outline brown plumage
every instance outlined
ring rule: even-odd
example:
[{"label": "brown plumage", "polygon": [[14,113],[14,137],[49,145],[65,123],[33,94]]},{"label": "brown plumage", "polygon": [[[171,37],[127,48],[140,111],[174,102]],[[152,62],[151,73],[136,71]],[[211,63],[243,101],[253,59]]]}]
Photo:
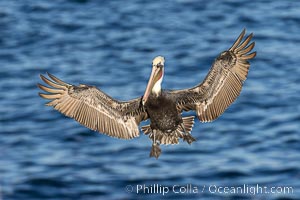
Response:
[{"label": "brown plumage", "polygon": [[191,136],[191,132],[194,122],[194,116],[182,118],[181,113],[184,111],[195,110],[200,121],[205,122],[209,122],[220,116],[225,110],[240,94],[243,84],[246,79],[250,65],[248,60],[255,57],[256,52],[251,52],[255,44],[253,42],[249,44],[252,38],[252,33],[243,41],[245,30],[243,31],[234,43],[231,48],[221,53],[215,60],[208,74],[202,83],[192,88],[181,90],[161,90],[161,84],[164,73],[164,58],[160,56],[156,57],[153,61],[153,68],[145,94],[141,97],[125,102],[118,101],[105,94],[105,93],[93,86],[83,85],[76,86],[65,82],[48,73],[49,79],[42,75],[40,77],[49,87],[39,84],[38,87],[47,93],[38,93],[42,97],[51,101],[45,105],[52,106],[57,110],[69,117],[73,118],[81,124],[91,129],[110,136],[125,139],[130,139],[139,136],[139,127],[140,122],[149,118],[151,122],[150,125],[142,127],[142,131],[153,141],[152,149],[150,155],[158,158],[161,152],[159,144],[177,144],[181,138],[189,144],[196,140]]},{"label": "brown plumage", "polygon": [[141,105],[141,97],[127,102],[120,102],[113,99],[93,86],[82,85],[76,86],[66,83],[48,73],[49,77],[53,80],[48,79],[42,75],[40,76],[43,81],[50,86],[53,86],[51,88],[38,84],[39,88],[49,93],[49,94],[38,93],[40,96],[46,99],[53,100],[45,105],[52,106],[57,110],[69,117],[73,118],[81,124],[91,129],[108,135],[114,137],[125,139],[130,139],[139,136],[139,130],[138,125],[141,120],[147,119],[147,114]]},{"label": "brown plumage", "polygon": [[190,110],[195,110],[200,121],[205,122],[212,121],[222,114],[225,110],[240,94],[243,84],[246,79],[250,65],[248,61],[256,56],[256,52],[249,53],[253,48],[255,44],[254,42],[248,45],[254,34],[250,34],[242,43],[242,40],[245,34],[245,29],[243,31],[229,50],[222,52],[215,60],[210,71],[202,83],[192,88],[188,89],[172,91],[171,93],[177,100],[179,109],[187,111]]}]

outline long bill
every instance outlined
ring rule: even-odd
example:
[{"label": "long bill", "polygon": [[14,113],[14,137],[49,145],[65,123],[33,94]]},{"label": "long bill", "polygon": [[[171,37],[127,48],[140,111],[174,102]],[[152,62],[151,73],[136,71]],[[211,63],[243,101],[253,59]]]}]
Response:
[{"label": "long bill", "polygon": [[145,105],[145,103],[146,103],[153,88],[155,83],[161,78],[162,74],[161,68],[159,68],[153,67],[152,70],[147,86],[142,100],[142,104]]}]

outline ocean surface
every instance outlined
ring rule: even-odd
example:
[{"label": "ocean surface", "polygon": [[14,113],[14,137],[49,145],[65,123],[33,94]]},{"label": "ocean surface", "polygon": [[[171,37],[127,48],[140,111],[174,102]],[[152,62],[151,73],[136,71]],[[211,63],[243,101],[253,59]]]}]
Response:
[{"label": "ocean surface", "polygon": [[[131,1],[61,0],[52,1],[32,0],[0,0],[0,175],[0,200],[65,200],[74,199],[85,200],[180,199],[300,199],[300,13],[300,2],[275,0],[251,1],[209,1],[183,0],[147,1],[135,0]],[[192,134],[198,140],[191,145],[182,142],[178,145],[162,146],[162,154],[158,160],[149,157],[152,142],[144,135],[132,140],[119,140],[91,131],[43,104],[47,102],[38,96],[37,83],[42,83],[38,75],[49,72],[70,83],[94,85],[116,99],[127,100],[143,95],[150,74],[152,59],[159,54],[166,58],[163,88],[178,89],[191,87],[201,82],[208,72],[213,61],[219,53],[229,48],[233,42],[245,27],[248,33],[253,32],[257,57],[251,61],[251,68],[240,97],[224,114],[212,123],[201,123],[197,119]],[[192,112],[183,115],[196,115]]]}]

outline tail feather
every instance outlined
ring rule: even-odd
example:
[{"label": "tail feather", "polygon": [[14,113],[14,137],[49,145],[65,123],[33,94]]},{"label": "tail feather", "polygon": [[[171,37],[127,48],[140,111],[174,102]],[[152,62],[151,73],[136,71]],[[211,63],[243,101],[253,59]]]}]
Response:
[{"label": "tail feather", "polygon": [[[186,132],[189,133],[191,133],[192,129],[194,125],[194,118],[196,117],[192,116],[188,116],[190,117],[185,117],[181,118],[183,119],[183,124]],[[180,129],[182,129],[181,126]],[[183,131],[184,131],[184,130],[180,130]]]},{"label": "tail feather", "polygon": [[152,132],[152,130],[150,126],[151,125],[144,125],[146,126],[142,126],[141,129],[144,133],[146,135],[147,135]]},{"label": "tail feather", "polygon": [[[183,138],[184,134],[190,134],[192,130],[194,123],[194,116],[190,116],[188,117],[184,117],[182,118],[183,122],[183,126],[178,126],[178,128],[173,132],[168,134],[160,131],[157,131],[156,135],[155,136],[157,141],[160,141],[161,144],[178,144],[179,142],[179,138]],[[149,135],[150,138],[153,139],[153,134],[150,125],[144,125],[146,126],[142,126],[141,129],[144,133],[145,135]],[[184,126],[184,130],[183,128]]]}]

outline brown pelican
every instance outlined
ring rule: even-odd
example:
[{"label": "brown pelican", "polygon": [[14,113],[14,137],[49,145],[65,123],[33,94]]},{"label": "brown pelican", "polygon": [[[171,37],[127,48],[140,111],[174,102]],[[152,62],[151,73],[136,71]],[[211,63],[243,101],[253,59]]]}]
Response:
[{"label": "brown pelican", "polygon": [[183,111],[195,110],[198,119],[202,122],[210,122],[220,116],[225,110],[240,94],[243,84],[246,79],[250,65],[248,61],[256,56],[256,52],[249,52],[254,48],[255,42],[249,43],[253,35],[252,33],[243,40],[245,33],[244,29],[232,46],[227,50],[223,52],[215,59],[209,72],[203,82],[189,89],[177,90],[162,90],[161,85],[164,74],[165,59],[161,55],[153,59],[152,66],[152,72],[147,86],[143,96],[129,101],[118,101],[109,96],[94,86],[85,85],[81,84],[77,86],[65,82],[48,73],[49,79],[40,74],[41,79],[51,87],[38,84],[38,87],[48,93],[38,93],[41,97],[52,100],[46,106],[52,106],[57,110],[69,117],[73,118],[81,124],[95,131],[106,134],[110,136],[125,139],[131,139],[139,136],[139,125],[142,120],[150,119],[150,125],[141,127],[142,131],[152,140],[152,148],[149,156],[158,158],[161,152],[159,144],[179,144],[179,137],[190,144],[196,140],[192,137],[191,132],[194,122],[194,116],[186,117],[180,116]]}]

